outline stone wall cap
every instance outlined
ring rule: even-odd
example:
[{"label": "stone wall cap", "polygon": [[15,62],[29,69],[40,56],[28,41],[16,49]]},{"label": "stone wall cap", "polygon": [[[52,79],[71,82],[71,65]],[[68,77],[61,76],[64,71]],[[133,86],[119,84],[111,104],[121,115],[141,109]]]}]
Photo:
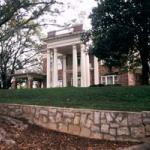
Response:
[{"label": "stone wall cap", "polygon": [[15,106],[30,107],[39,107],[46,108],[59,109],[63,110],[76,111],[82,111],[83,112],[84,110],[85,114],[87,112],[92,112],[90,111],[95,112],[101,112],[116,113],[120,113],[118,112],[123,113],[129,113],[131,114],[134,113],[132,114],[137,113],[150,113],[150,111],[136,111],[138,112],[134,111],[136,112],[128,111],[123,111],[109,110],[105,110],[91,109],[77,108],[62,107],[47,106],[41,105],[33,105],[21,104],[17,104],[13,103],[15,104],[5,103],[0,103],[0,105],[2,105],[6,106],[4,105],[9,106]]}]

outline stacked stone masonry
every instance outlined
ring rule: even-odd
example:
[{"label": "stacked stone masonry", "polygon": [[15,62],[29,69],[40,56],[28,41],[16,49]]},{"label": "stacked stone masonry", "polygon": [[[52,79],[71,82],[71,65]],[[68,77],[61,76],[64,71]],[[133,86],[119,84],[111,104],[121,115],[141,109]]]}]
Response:
[{"label": "stacked stone masonry", "polygon": [[26,119],[31,123],[41,126],[45,128],[74,135],[79,135],[77,136],[99,139],[117,141],[130,141],[137,142],[148,136],[150,136],[150,111],[144,112],[133,112],[111,111],[94,110],[78,109],[65,108],[47,107],[42,106],[20,105],[14,105],[0,104],[0,114],[2,115],[6,115],[17,118],[22,118]]}]

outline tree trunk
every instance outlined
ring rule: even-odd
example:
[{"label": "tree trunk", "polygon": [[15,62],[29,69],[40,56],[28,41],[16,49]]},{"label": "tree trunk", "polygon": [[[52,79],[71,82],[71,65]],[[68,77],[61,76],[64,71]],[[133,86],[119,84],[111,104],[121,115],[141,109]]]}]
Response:
[{"label": "tree trunk", "polygon": [[3,89],[7,89],[7,77],[5,73],[2,73],[1,76],[2,83],[2,87]]},{"label": "tree trunk", "polygon": [[149,83],[149,72],[150,74],[149,66],[148,61],[149,63],[149,52],[150,48],[148,44],[149,42],[149,38],[148,29],[147,25],[148,19],[145,14],[141,15],[143,16],[144,22],[141,23],[141,27],[144,29],[140,32],[139,37],[139,47],[141,60],[142,68],[142,85],[148,85]]},{"label": "tree trunk", "polygon": [[146,57],[146,52],[142,51],[141,54],[142,70],[142,85],[148,85],[149,83],[149,69],[148,58],[148,54]]},{"label": "tree trunk", "polygon": [[11,87],[11,77],[7,78],[7,86],[8,88]]}]

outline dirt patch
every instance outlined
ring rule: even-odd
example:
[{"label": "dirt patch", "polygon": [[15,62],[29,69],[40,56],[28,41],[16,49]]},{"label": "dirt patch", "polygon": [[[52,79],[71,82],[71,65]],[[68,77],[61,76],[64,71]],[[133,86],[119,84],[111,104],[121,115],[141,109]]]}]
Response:
[{"label": "dirt patch", "polygon": [[70,135],[56,132],[44,129],[37,126],[26,123],[22,121],[7,117],[3,116],[0,116],[0,150],[115,150],[120,147],[124,148],[129,146],[134,145],[134,143],[124,142],[113,142],[107,141],[93,140]]}]

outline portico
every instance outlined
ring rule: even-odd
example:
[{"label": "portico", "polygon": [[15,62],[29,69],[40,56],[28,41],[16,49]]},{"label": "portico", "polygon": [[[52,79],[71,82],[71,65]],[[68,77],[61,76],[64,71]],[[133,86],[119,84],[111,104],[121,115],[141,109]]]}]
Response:
[{"label": "portico", "polygon": [[[64,51],[58,48],[59,47],[52,49],[47,49],[47,86],[48,88],[53,87],[58,87],[58,71],[59,73],[58,65],[58,61],[61,61],[62,73],[62,86],[65,87],[67,86],[67,72],[71,72],[72,76],[72,86],[77,87],[79,86],[84,87],[90,86],[90,71],[89,56],[88,52],[86,50],[86,46],[82,44],[81,45],[77,44],[79,45],[73,45],[69,46],[69,49],[65,51],[64,49]],[[70,62],[69,64],[67,63]],[[80,82],[79,80],[80,78]]]},{"label": "portico", "polygon": [[[77,27],[73,28],[73,31],[66,34],[57,34],[53,32],[54,33],[49,33],[49,37],[44,41],[47,43],[46,55],[47,63],[47,88],[54,87],[58,87],[59,85],[59,73],[61,70],[62,82],[62,87],[72,86],[75,87],[87,87],[91,85],[91,69],[95,70],[94,71],[94,84],[99,84],[98,61],[97,59],[93,58],[94,64],[93,68],[90,66],[92,66],[91,57],[95,57],[91,55],[90,56],[88,51],[88,47],[82,43],[81,38],[81,33],[83,32],[79,26],[77,31]],[[57,63],[61,61],[60,65]],[[70,84],[69,82],[70,79]]]}]

